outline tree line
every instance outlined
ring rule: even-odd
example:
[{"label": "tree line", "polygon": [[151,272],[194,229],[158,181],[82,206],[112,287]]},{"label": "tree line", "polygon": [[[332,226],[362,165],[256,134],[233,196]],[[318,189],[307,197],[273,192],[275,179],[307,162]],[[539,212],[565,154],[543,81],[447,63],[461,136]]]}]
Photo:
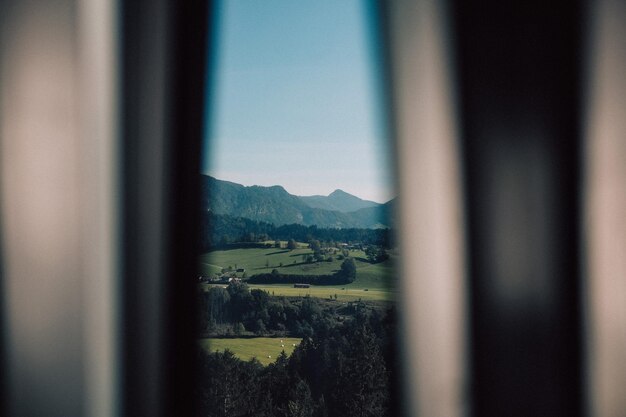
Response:
[{"label": "tree line", "polygon": [[356,278],[356,264],[352,258],[347,258],[343,260],[339,271],[332,274],[318,275],[310,275],[288,274],[280,273],[275,268],[271,273],[255,274],[246,281],[253,284],[294,284],[298,283],[318,285],[340,285],[352,283]]},{"label": "tree line", "polygon": [[207,210],[202,212],[200,236],[201,250],[204,252],[236,243],[252,243],[278,239],[287,241],[291,239],[302,242],[308,242],[312,240],[346,242],[357,242],[361,244],[374,245],[386,248],[390,248],[392,244],[392,231],[388,229],[372,229],[350,228],[343,229],[333,228],[319,228],[315,226],[306,226],[299,224],[293,224],[277,226],[269,223],[251,220],[244,218],[218,214],[213,213]]},{"label": "tree line", "polygon": [[363,308],[363,303],[354,302],[349,304],[329,303],[313,297],[292,298],[271,296],[268,292],[258,289],[250,289],[246,283],[231,283],[225,288],[215,286],[206,291],[199,291],[199,333],[206,337],[240,336],[245,335],[310,337],[318,333],[324,333],[330,328],[335,326],[345,318],[355,314]]}]

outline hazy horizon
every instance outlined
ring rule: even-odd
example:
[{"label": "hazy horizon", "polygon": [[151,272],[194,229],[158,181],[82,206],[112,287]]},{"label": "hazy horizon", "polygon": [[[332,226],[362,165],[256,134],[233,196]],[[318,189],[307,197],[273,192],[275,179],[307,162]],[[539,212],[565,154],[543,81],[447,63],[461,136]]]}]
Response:
[{"label": "hazy horizon", "polygon": [[260,2],[231,0],[218,2],[213,79],[208,88],[212,111],[207,116],[210,128],[206,133],[205,143],[210,143],[210,152],[205,152],[202,173],[244,185],[281,185],[294,196],[327,195],[337,188],[366,200],[385,202],[394,197],[389,164],[389,150],[383,125],[377,68],[368,19],[368,2],[357,0],[342,1],[326,0],[313,3],[294,2],[287,0],[271,0]]}]

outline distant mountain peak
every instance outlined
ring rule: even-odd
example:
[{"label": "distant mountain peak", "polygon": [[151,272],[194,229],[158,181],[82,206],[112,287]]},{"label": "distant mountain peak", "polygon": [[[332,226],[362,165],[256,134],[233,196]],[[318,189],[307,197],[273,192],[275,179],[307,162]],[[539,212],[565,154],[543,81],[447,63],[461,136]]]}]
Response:
[{"label": "distant mountain peak", "polygon": [[352,195],[340,189],[337,189],[328,195],[329,197],[334,196],[344,196],[346,195],[358,198],[358,197]]},{"label": "distant mountain peak", "polygon": [[379,205],[381,204],[371,201],[364,200],[345,191],[340,189],[336,189],[327,196],[307,196],[299,197],[301,200],[311,207],[340,212],[348,213],[365,208],[381,206]]},{"label": "distant mountain peak", "polygon": [[257,189],[264,190],[268,190],[277,191],[281,192],[288,193],[286,189],[283,186],[279,185],[265,186],[257,185],[253,185],[251,186],[247,186],[247,188]]}]

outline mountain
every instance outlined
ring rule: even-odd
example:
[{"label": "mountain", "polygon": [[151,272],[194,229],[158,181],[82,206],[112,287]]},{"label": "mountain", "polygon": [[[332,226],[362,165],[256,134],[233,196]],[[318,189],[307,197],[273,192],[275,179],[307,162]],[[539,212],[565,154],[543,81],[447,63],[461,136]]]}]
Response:
[{"label": "mountain", "polygon": [[313,196],[300,196],[299,198],[309,206],[314,208],[318,208],[326,210],[337,211],[345,213],[353,212],[362,209],[380,206],[380,204],[370,201],[364,200],[339,189],[326,196],[317,195]]},{"label": "mountain", "polygon": [[394,222],[393,220],[395,199],[393,199],[386,203],[375,206],[363,208],[350,213],[356,223],[357,222],[363,224],[369,224],[368,228],[379,228],[394,227]]},{"label": "mountain", "polygon": [[[338,207],[362,206],[353,212],[344,212],[337,210],[332,210],[311,206],[300,197],[290,194],[281,186],[246,186],[202,175],[202,208],[218,214],[240,217],[258,221],[266,222],[276,225],[292,224],[313,225],[326,228],[372,228],[387,227],[389,223],[388,218],[389,211],[388,206],[365,201],[339,190],[326,197]],[[315,201],[324,201],[322,198]]]}]

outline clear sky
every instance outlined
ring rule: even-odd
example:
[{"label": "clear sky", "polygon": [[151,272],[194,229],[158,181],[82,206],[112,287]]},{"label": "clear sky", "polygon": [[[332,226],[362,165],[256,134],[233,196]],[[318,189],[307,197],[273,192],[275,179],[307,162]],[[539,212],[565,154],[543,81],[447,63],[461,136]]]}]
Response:
[{"label": "clear sky", "polygon": [[298,195],[328,194],[338,188],[363,198],[383,202],[393,197],[388,166],[389,151],[383,127],[378,87],[378,72],[370,35],[365,0],[325,0],[305,1],[283,0],[222,0],[218,5],[218,15],[213,80],[209,87],[212,113],[206,134],[209,152],[205,152],[203,171],[218,178],[248,185],[283,185],[290,193]]}]

